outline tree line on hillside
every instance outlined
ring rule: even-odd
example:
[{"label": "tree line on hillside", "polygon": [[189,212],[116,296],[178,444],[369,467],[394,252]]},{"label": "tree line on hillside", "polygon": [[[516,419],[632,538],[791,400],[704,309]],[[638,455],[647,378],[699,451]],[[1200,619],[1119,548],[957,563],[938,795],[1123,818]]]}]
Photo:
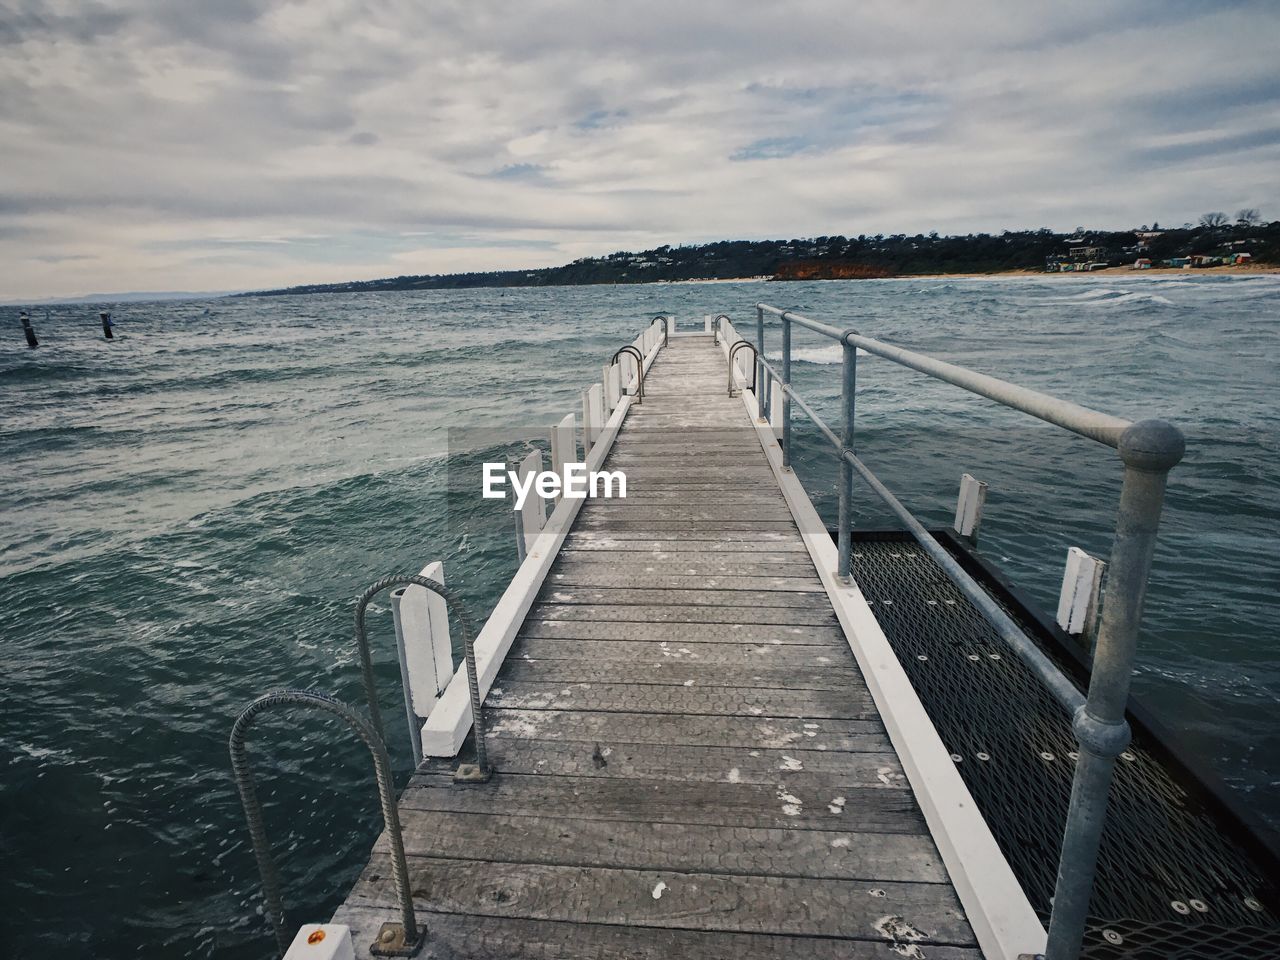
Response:
[{"label": "tree line on hillside", "polygon": [[[273,295],[404,290],[645,283],[649,282],[758,277],[808,279],[904,276],[955,273],[986,273],[1043,268],[1049,259],[1062,256],[1074,244],[1109,250],[1110,263],[1132,262],[1136,254],[1154,260],[1229,252],[1248,252],[1255,263],[1280,264],[1280,221],[1261,223],[1256,211],[1242,211],[1234,222],[1222,213],[1205,214],[1199,223],[1164,229],[1157,224],[1126,231],[1077,230],[1067,234],[1045,229],[945,236],[939,234],[830,236],[784,240],[736,240],[684,246],[665,245],[637,253],[620,251],[606,256],[581,258],[563,266],[539,269],[403,276],[366,281],[300,286],[245,295]],[[1140,249],[1135,232],[1148,234]]]}]

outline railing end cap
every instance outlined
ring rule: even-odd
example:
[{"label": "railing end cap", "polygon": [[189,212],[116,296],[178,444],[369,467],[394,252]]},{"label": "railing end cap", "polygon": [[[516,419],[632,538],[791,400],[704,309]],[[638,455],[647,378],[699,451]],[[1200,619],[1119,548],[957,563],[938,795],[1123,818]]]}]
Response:
[{"label": "railing end cap", "polygon": [[1117,448],[1126,466],[1152,471],[1169,470],[1183,458],[1186,445],[1184,435],[1178,428],[1164,420],[1156,419],[1146,419],[1132,424],[1122,432]]}]

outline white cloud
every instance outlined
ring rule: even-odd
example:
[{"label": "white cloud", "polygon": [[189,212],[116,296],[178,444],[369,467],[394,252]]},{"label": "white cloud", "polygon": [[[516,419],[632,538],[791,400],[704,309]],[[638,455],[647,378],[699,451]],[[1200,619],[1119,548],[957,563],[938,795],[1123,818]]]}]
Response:
[{"label": "white cloud", "polygon": [[654,2],[637,8],[584,3],[226,2],[181,6],[144,0],[104,4],[0,0],[0,298],[143,288],[230,289],[426,272],[547,265],[615,249],[722,238],[1137,223],[1192,218],[1204,210],[1255,206],[1280,217],[1280,74],[1273,51],[1280,11],[1265,3],[995,4],[802,2],[783,6]]}]

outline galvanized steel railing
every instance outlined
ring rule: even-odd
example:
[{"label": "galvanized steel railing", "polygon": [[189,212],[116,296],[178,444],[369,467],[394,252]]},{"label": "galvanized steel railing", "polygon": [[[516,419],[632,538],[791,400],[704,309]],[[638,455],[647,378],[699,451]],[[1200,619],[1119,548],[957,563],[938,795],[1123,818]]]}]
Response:
[{"label": "galvanized steel railing", "polygon": [[[767,400],[776,379],[782,393],[782,463],[789,470],[791,461],[791,405],[794,401],[838,451],[841,467],[838,514],[839,577],[852,579],[850,505],[854,470],[908,527],[910,533],[1072,716],[1072,728],[1080,746],[1059,863],[1048,936],[1046,960],[1076,960],[1081,949],[1115,758],[1127,747],[1131,735],[1125,713],[1137,645],[1139,626],[1169,470],[1181,460],[1186,445],[1180,430],[1162,420],[1129,421],[828,324],[761,302],[757,307],[756,367],[752,378],[762,387],[756,394],[761,415],[772,414]],[[1118,516],[1090,681],[1086,696],[1034,644],[988,594],[927,531],[854,452],[855,392],[858,348],[1117,449],[1124,468]],[[792,325],[811,330],[842,343],[842,425],[838,436],[791,386]],[[764,356],[765,314],[777,316],[782,322],[782,368],[779,372]]]}]

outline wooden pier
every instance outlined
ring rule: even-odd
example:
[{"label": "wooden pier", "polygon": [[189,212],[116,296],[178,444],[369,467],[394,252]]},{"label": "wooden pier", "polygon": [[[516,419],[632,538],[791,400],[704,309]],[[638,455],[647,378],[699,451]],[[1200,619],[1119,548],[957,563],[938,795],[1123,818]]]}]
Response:
[{"label": "wooden pier", "polygon": [[[399,801],[417,918],[430,932],[420,957],[547,958],[971,958],[980,956],[976,940],[850,646],[742,400],[727,396],[725,353],[708,337],[673,337],[649,370],[643,403],[631,406],[605,465],[627,472],[627,498],[588,501],[581,509],[485,700],[494,778],[485,784],[454,784],[451,762],[418,772]],[[398,917],[384,836],[334,921],[351,926],[357,956],[366,956],[382,922]]]}]

